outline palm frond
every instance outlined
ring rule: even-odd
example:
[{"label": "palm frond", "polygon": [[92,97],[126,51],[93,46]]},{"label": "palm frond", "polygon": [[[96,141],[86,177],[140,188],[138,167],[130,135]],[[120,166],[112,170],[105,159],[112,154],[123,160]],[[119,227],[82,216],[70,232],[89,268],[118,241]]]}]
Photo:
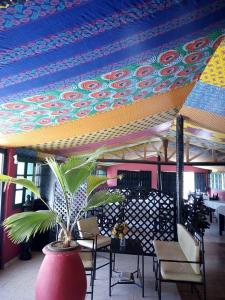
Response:
[{"label": "palm frond", "polygon": [[89,175],[91,174],[95,167],[95,163],[91,162],[90,163],[84,166],[85,167],[81,167],[78,169],[73,169],[66,173],[65,176],[67,186],[69,190],[72,194],[74,194],[81,184],[86,181]]},{"label": "palm frond", "polygon": [[62,190],[64,193],[64,194],[66,193],[66,189],[64,179],[64,177],[59,164],[57,163],[55,159],[51,157],[47,157],[46,160],[46,161],[51,169],[60,185]]},{"label": "palm frond", "polygon": [[14,243],[19,243],[23,242],[28,241],[31,236],[35,236],[37,232],[43,232],[55,226],[57,222],[57,216],[55,212],[46,210],[41,211],[31,212],[24,212],[15,214],[7,218],[3,223],[4,228],[7,230],[10,238]]},{"label": "palm frond", "polygon": [[99,186],[105,183],[109,180],[119,178],[121,178],[121,175],[113,177],[102,176],[90,175],[87,179],[87,196],[88,196]]},{"label": "palm frond", "polygon": [[61,165],[61,168],[62,172],[66,174],[68,172],[69,172],[74,169],[77,169],[86,165],[87,165],[92,162],[96,162],[96,161],[99,157],[101,155],[105,152],[104,148],[98,148],[94,153],[86,155],[74,156],[69,157],[66,162]]},{"label": "palm frond", "polygon": [[87,205],[84,211],[87,211],[94,208],[98,207],[102,205],[114,203],[120,202],[124,200],[124,196],[120,193],[119,192],[115,192],[111,193],[107,191],[98,191],[92,196]]},{"label": "palm frond", "polygon": [[6,182],[8,184],[12,184],[10,183],[17,184],[18,184],[28,189],[38,197],[40,198],[40,192],[39,190],[32,181],[29,180],[24,178],[16,178],[12,177],[2,174],[0,174],[0,181],[2,182]]},{"label": "palm frond", "polygon": [[90,175],[89,177],[88,175],[87,182],[87,195],[89,196],[92,192],[95,189],[102,184],[106,182],[109,178],[106,176],[100,176]]}]

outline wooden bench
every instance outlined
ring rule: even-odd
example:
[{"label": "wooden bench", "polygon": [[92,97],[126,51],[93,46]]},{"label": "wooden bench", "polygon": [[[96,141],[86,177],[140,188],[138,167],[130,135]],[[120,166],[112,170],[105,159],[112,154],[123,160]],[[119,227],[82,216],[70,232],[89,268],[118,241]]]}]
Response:
[{"label": "wooden bench", "polygon": [[161,282],[179,282],[184,283],[199,284],[203,285],[204,293],[204,300],[206,300],[205,270],[204,259],[204,250],[203,243],[200,238],[196,238],[191,235],[183,225],[177,224],[178,241],[166,241],[154,240],[153,243],[155,254],[153,257],[153,269],[155,273],[156,282],[156,286],[155,286],[158,291],[159,300],[161,300]]}]

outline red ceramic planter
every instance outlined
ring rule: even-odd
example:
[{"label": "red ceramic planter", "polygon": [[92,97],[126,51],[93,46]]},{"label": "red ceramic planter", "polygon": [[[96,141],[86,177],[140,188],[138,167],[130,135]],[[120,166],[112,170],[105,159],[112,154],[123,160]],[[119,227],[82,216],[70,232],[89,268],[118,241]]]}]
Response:
[{"label": "red ceramic planter", "polygon": [[85,271],[81,259],[79,255],[80,247],[72,247],[64,249],[57,249],[53,248],[51,243],[43,248],[43,252],[45,256],[39,271],[36,284],[35,297],[36,300],[84,300],[87,286]]}]

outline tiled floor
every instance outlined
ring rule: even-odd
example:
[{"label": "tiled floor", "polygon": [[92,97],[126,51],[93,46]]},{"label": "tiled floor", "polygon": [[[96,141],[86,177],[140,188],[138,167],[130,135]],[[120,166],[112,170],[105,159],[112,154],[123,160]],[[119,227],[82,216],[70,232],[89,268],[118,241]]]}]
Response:
[{"label": "tiled floor", "polygon": [[[43,256],[39,253],[34,253],[32,259],[28,261],[23,261],[17,260],[9,266],[3,271],[0,271],[0,300],[34,300],[34,293],[35,279]],[[111,299],[120,300],[137,300],[142,299],[141,294],[141,289],[134,285],[118,285],[112,288],[112,297],[108,297],[108,266],[107,266],[97,271],[97,277],[95,283],[94,296],[94,300],[107,300]],[[157,300],[157,294],[154,289],[154,279],[152,269],[152,259],[149,257],[145,257],[145,300]],[[135,269],[136,261],[135,256],[125,255],[117,255],[117,266],[120,266],[120,271],[132,271]],[[165,284],[163,288],[163,299],[170,300],[180,300],[175,284]],[[90,299],[89,294],[86,299]],[[102,260],[101,256],[98,260]]]},{"label": "tiled floor", "polygon": [[[0,271],[0,300],[34,300],[34,289],[36,276],[43,257],[41,253],[33,253],[32,259],[28,261],[24,261],[16,260],[3,271]],[[205,239],[206,255],[207,296],[207,300],[225,300],[225,233],[221,238],[218,233],[218,226],[215,222],[206,233]],[[107,300],[111,299],[120,300],[137,300],[142,299],[141,294],[141,289],[134,285],[121,285],[115,286],[112,290],[112,297],[108,297],[108,266],[97,271],[97,278],[95,282],[94,300]],[[162,299],[165,300],[193,300],[198,299],[197,294],[190,294],[190,288],[182,288],[181,299],[179,295],[175,284],[169,284],[163,283],[162,292],[163,290]],[[152,270],[152,259],[149,257],[145,257],[145,300],[157,300],[157,294],[154,289],[154,278]],[[124,255],[117,255],[117,266],[119,266],[121,271],[131,271],[135,269],[136,260],[134,256]],[[89,300],[91,296],[87,296],[87,300]],[[99,260],[103,259],[100,255]]]}]

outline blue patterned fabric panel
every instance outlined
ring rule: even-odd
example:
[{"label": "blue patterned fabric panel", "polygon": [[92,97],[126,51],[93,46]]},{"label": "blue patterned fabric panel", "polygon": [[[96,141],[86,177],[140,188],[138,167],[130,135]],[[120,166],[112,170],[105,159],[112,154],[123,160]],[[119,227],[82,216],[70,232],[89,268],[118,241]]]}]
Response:
[{"label": "blue patterned fabric panel", "polygon": [[225,116],[225,89],[198,81],[195,86],[194,88],[189,95],[184,105],[190,107],[198,109],[217,114],[218,115]]}]

